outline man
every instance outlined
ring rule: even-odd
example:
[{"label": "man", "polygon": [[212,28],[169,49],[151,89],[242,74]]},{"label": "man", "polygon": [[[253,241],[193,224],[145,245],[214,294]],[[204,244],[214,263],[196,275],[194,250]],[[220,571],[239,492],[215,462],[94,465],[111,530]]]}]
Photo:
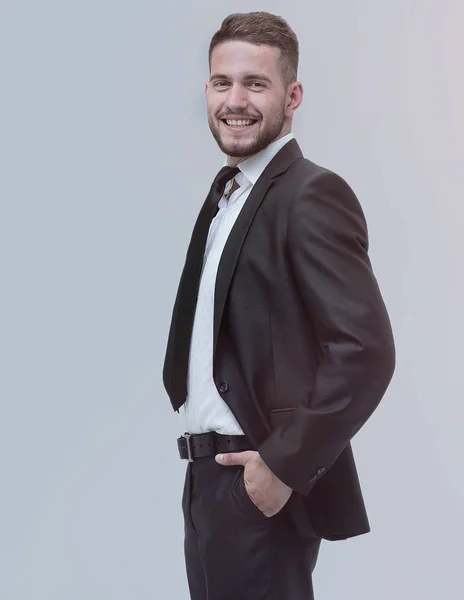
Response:
[{"label": "man", "polygon": [[298,40],[284,19],[262,11],[228,16],[211,40],[206,95],[209,128],[226,159],[201,210],[192,235],[173,311],[162,379],[174,409],[180,413],[184,434],[177,440],[180,456],[189,459],[182,503],[185,521],[185,557],[191,600],[308,600],[313,598],[312,578],[321,540],[345,539],[370,531],[350,443],[380,402],[394,372],[395,350],[389,319],[368,256],[368,237],[365,217],[355,194],[341,177],[303,157],[291,130],[293,115],[302,102],[303,88],[297,80]]}]

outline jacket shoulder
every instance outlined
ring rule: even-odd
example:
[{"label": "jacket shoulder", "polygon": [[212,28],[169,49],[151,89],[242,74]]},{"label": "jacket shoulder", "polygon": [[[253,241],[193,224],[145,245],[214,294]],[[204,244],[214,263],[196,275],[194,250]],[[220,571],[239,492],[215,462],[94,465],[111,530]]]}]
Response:
[{"label": "jacket shoulder", "polygon": [[324,166],[318,164],[305,157],[302,157],[293,163],[289,171],[291,171],[293,177],[297,177],[302,183],[312,183],[318,180],[331,181],[340,183],[351,188],[346,179],[334,171]]}]

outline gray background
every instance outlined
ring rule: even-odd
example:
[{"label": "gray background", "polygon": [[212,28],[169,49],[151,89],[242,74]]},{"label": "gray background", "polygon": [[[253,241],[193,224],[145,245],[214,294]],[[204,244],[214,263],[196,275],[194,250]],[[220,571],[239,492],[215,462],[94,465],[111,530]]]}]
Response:
[{"label": "gray background", "polygon": [[180,503],[185,465],[175,455],[179,424],[162,386],[161,371],[172,305],[193,222],[223,158],[207,127],[204,97],[209,39],[228,13],[263,9],[283,16],[296,31],[301,45],[300,74],[306,94],[293,129],[306,156],[342,175],[357,192],[369,222],[372,262],[391,316],[398,349],[397,371],[384,401],[354,442],[373,533],[350,541],[323,544],[314,582],[318,599],[455,599],[462,589],[463,480],[462,392],[464,177],[463,1],[459,0],[361,0],[270,2],[198,0],[194,3],[138,0],[0,1],[0,259],[1,263],[0,592],[1,600],[146,600],[156,598],[187,599],[182,546],[183,528]]}]

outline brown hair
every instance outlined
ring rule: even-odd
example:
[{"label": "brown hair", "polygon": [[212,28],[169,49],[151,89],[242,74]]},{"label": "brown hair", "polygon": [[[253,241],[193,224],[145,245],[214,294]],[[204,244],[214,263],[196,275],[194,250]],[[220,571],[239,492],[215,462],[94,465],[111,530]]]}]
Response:
[{"label": "brown hair", "polygon": [[235,40],[245,41],[257,45],[265,45],[276,47],[280,50],[278,62],[285,87],[297,80],[299,53],[299,46],[297,36],[288,24],[282,17],[262,11],[261,12],[239,13],[233,13],[224,19],[219,30],[213,36],[210,43],[208,58],[210,71],[212,53],[215,47],[223,42]]}]

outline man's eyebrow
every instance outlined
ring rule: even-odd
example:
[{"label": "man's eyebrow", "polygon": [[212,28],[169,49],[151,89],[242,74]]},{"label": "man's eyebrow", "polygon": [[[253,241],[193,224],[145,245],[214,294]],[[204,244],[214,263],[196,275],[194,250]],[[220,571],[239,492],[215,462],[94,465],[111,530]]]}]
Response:
[{"label": "man's eyebrow", "polygon": [[[273,83],[271,79],[265,75],[256,73],[248,73],[250,74],[245,74],[242,78],[242,79],[247,80],[258,80],[265,81],[269,83]],[[216,79],[229,79],[228,75],[217,73],[213,73],[210,78],[210,82]]]}]

